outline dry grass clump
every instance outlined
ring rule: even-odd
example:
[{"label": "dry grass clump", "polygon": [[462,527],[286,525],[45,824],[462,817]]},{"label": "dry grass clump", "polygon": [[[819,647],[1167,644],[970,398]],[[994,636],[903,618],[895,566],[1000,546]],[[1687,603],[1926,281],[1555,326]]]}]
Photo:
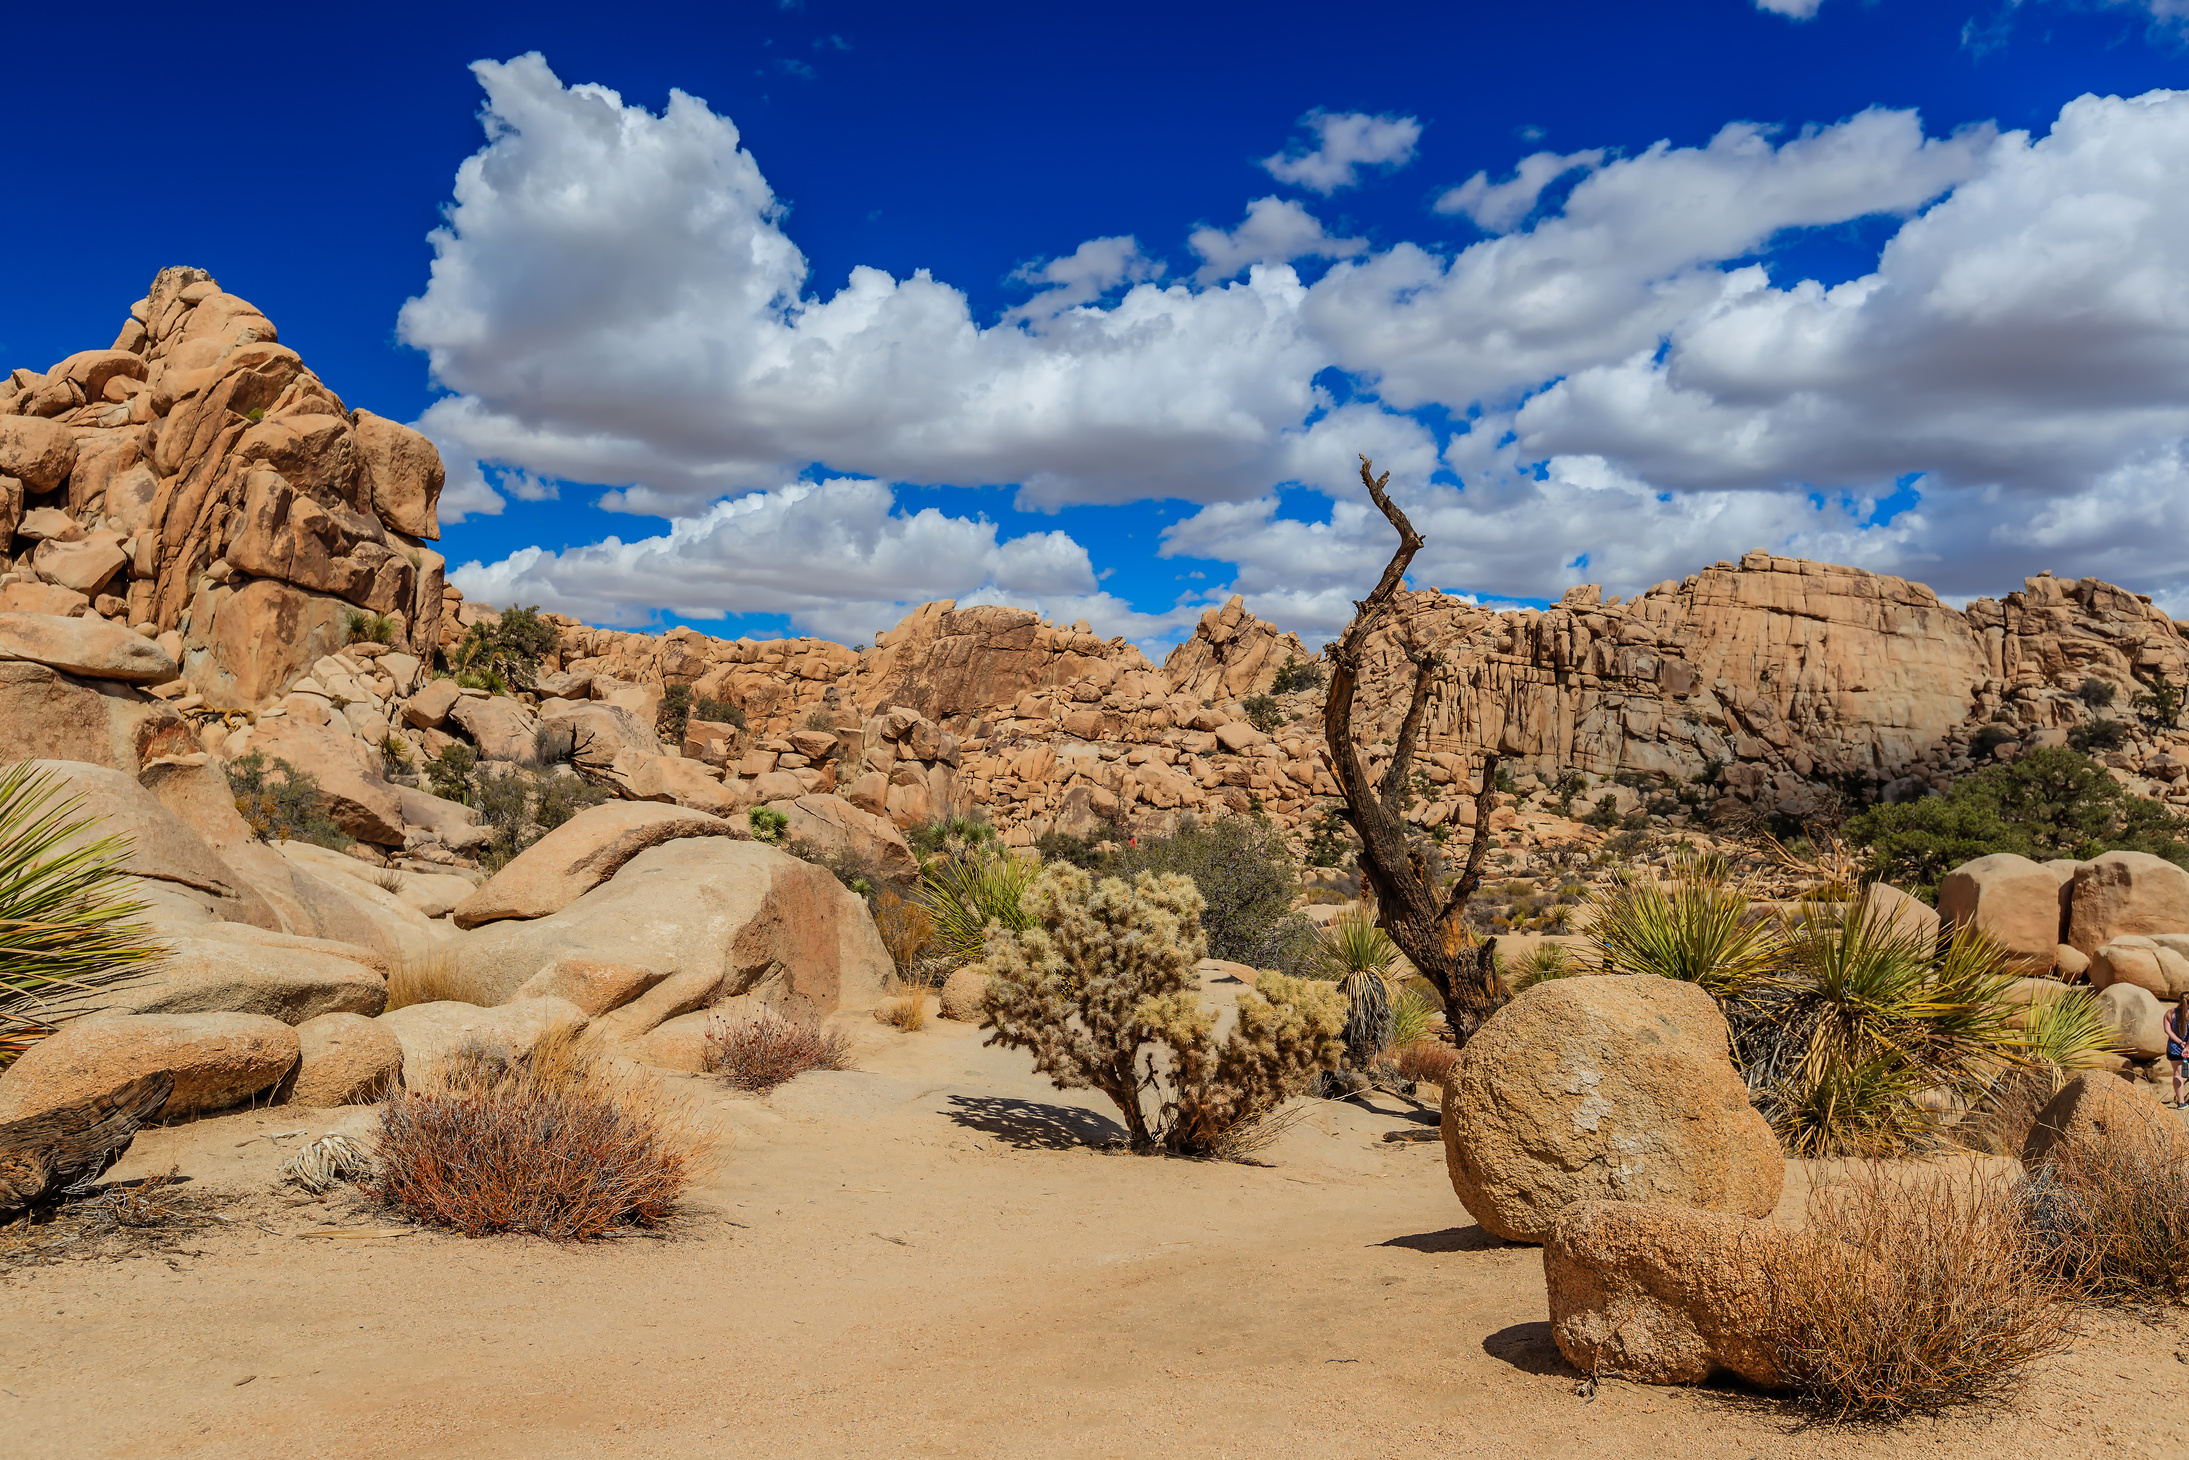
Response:
[{"label": "dry grass clump", "polygon": [[927,983],[932,979],[934,960],[930,952],[935,940],[935,923],[927,909],[918,903],[901,897],[892,889],[884,888],[871,900],[871,915],[878,933],[891,958],[898,980],[907,983]]},{"label": "dry grass clump", "polygon": [[2081,1276],[2073,1263],[2051,1262],[2015,1188],[1976,1170],[1872,1165],[1815,1193],[1808,1226],[1816,1241],[1791,1247],[1765,1272],[1771,1343],[1794,1390],[1810,1403],[1839,1417],[1894,1418],[1997,1397],[2018,1383],[2030,1363],[2063,1349],[2070,1340]]},{"label": "dry grass clump", "polygon": [[1392,1058],[1392,1065],[1403,1078],[1440,1085],[1445,1084],[1458,1057],[1458,1049],[1443,1040],[1430,1038],[1413,1041],[1396,1049]]},{"label": "dry grass clump", "polygon": [[898,992],[882,1001],[874,1011],[876,1020],[908,1033],[924,1027],[928,1016],[926,990],[919,986],[901,986]]},{"label": "dry grass clump", "polygon": [[719,1015],[709,1023],[703,1064],[710,1073],[721,1074],[732,1087],[763,1095],[808,1070],[844,1070],[850,1068],[850,1042],[846,1034],[801,1021],[784,1019],[765,1010],[757,1019],[737,1024]]},{"label": "dry grass clump", "polygon": [[383,1013],[419,1004],[444,1001],[471,1002],[470,989],[460,979],[453,956],[446,952],[436,951],[422,954],[406,955],[391,963],[387,983],[387,1000]]},{"label": "dry grass clump", "polygon": [[2116,1300],[2189,1302],[2189,1167],[2158,1138],[2163,1132],[2114,1129],[2061,1143],[2021,1187],[2028,1218],[2060,1267],[2085,1275],[2094,1298]]},{"label": "dry grass clump", "polygon": [[453,1228],[470,1238],[512,1230],[570,1242],[594,1239],[618,1226],[657,1227],[666,1220],[704,1152],[703,1142],[646,1085],[615,1076],[568,1036],[545,1038],[529,1057],[509,1063],[474,1048],[460,1052],[428,1085],[396,1094],[382,1106],[374,1175],[362,1184],[367,1193],[422,1223]]}]

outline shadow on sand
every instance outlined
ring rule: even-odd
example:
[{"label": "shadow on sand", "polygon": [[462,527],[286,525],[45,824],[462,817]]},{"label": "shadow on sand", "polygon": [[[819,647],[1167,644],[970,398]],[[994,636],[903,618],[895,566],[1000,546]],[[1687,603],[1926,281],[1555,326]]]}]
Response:
[{"label": "shadow on sand", "polygon": [[1431,1232],[1394,1237],[1376,1245],[1386,1247],[1398,1247],[1429,1254],[1492,1250],[1518,1245],[1506,1242],[1494,1236],[1477,1224]]},{"label": "shadow on sand", "polygon": [[1552,1336],[1552,1326],[1547,1320],[1511,1325],[1485,1337],[1481,1346],[1485,1354],[1529,1374],[1572,1376],[1576,1371],[1558,1349]]},{"label": "shadow on sand", "polygon": [[1017,1098],[953,1095],[948,1098],[948,1117],[959,1125],[986,1133],[1018,1148],[1058,1150],[1123,1142],[1127,1134],[1121,1124],[1083,1108],[1040,1103]]}]

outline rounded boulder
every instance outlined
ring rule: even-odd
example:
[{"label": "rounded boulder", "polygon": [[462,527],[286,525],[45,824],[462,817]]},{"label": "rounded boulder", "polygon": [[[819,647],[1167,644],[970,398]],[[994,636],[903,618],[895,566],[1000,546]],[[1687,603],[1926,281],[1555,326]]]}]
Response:
[{"label": "rounded boulder", "polygon": [[942,1018],[960,1022],[979,1023],[983,1016],[982,1007],[990,981],[988,971],[977,965],[969,965],[955,970],[944,983],[940,992],[939,1011]]},{"label": "rounded boulder", "polygon": [[1491,1018],[1463,1049],[1445,1086],[1442,1130],[1451,1182],[1463,1205],[1488,1232],[1511,1241],[1542,1242],[1566,1207],[1589,1199],[1652,1203],[1752,1217],[1768,1215],[1779,1200],[1785,1166],[1776,1141],[1730,1061],[1727,1026],[1710,997],[1695,985],[1656,977],[1603,975],[1546,981],[1522,994]]},{"label": "rounded boulder", "polygon": [[393,1093],[401,1081],[404,1051],[394,1032],[372,1018],[353,1013],[330,1013],[304,1022],[296,1027],[300,1048],[300,1065],[289,1096],[292,1103],[322,1108],[376,1102]]}]

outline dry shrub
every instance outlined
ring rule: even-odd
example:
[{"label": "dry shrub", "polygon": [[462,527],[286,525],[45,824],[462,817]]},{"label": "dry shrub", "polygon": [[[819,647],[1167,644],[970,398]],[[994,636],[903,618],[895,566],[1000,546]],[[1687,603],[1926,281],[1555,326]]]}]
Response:
[{"label": "dry shrub", "polygon": [[927,997],[924,989],[914,986],[903,988],[896,994],[882,1001],[874,1011],[877,1020],[908,1033],[924,1027],[927,1021]]},{"label": "dry shrub", "polygon": [[826,1030],[805,1022],[785,1019],[765,1010],[759,1018],[738,1024],[719,1016],[711,1021],[706,1035],[705,1068],[724,1077],[731,1086],[762,1095],[808,1070],[842,1070],[850,1068],[848,1037],[840,1031]]},{"label": "dry shrub", "polygon": [[526,1058],[508,1063],[473,1047],[460,1052],[425,1087],[399,1093],[382,1106],[374,1174],[363,1186],[367,1193],[422,1223],[454,1228],[470,1238],[512,1230],[559,1240],[588,1240],[619,1226],[656,1227],[666,1220],[704,1153],[704,1144],[649,1084],[615,1075],[568,1037],[546,1039]]},{"label": "dry shrub", "polygon": [[1392,1065],[1403,1078],[1432,1083],[1441,1086],[1445,1083],[1458,1056],[1457,1048],[1439,1039],[1422,1039],[1407,1044],[1394,1051]]},{"label": "dry shrub", "polygon": [[444,950],[420,954],[406,955],[392,962],[387,982],[387,1000],[384,1012],[431,1002],[472,1002],[469,988],[460,979],[453,956]]},{"label": "dry shrub", "polygon": [[871,906],[873,921],[901,982],[927,983],[934,961],[929,951],[935,939],[935,924],[926,907],[900,896],[892,889],[885,888],[874,896]]},{"label": "dry shrub", "polygon": [[1817,1240],[1792,1246],[1765,1271],[1771,1343],[1792,1387],[1808,1401],[1841,1417],[1889,1418],[1994,1398],[2017,1384],[2030,1363],[2064,1348],[2070,1339],[2080,1274],[2049,1260],[2015,1188],[1978,1170],[1870,1165],[1812,1195],[1808,1230]]},{"label": "dry shrub", "polygon": [[[2189,1167],[2162,1142],[2163,1129],[2147,1131],[2115,1128],[2060,1142],[2020,1189],[2029,1218],[2061,1268],[2085,1274],[2094,1297],[2116,1300],[2189,1301]],[[2152,1112],[2153,1127],[2165,1117]]]},{"label": "dry shrub", "polygon": [[1205,1154],[1210,1158],[1250,1165],[1267,1165],[1259,1156],[1308,1115],[1313,1107],[1305,1103],[1293,1102],[1237,1120],[1213,1138]]}]

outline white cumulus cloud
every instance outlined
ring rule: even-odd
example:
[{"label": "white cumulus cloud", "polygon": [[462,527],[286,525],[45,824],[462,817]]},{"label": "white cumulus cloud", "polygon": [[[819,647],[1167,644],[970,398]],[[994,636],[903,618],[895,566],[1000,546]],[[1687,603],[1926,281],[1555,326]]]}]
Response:
[{"label": "white cumulus cloud", "polygon": [[1254,263],[1280,264],[1304,257],[1349,258],[1364,252],[1370,247],[1367,239],[1332,237],[1320,221],[1294,200],[1267,197],[1250,201],[1244,221],[1230,232],[1204,225],[1190,232],[1187,245],[1205,261],[1193,276],[1196,284],[1206,285],[1233,278]]},{"label": "white cumulus cloud", "polygon": [[1300,123],[1315,134],[1315,146],[1306,149],[1294,148],[1263,159],[1260,165],[1277,180],[1326,195],[1358,184],[1362,167],[1398,168],[1412,160],[1422,129],[1414,117],[1312,111]]},{"label": "white cumulus cloud", "polygon": [[[890,484],[1012,485],[1031,508],[1183,498],[1197,508],[1163,534],[1163,551],[1229,563],[1256,610],[1307,632],[1335,627],[1389,552],[1389,531],[1359,494],[1354,453],[1375,455],[1428,538],[1416,581],[1499,597],[1547,597],[1580,580],[1627,592],[1757,545],[1913,574],[1952,594],[2001,590],[2035,568],[2108,574],[2172,603],[2189,599],[2189,278],[2189,93],[2073,100],[2046,132],[1928,134],[1913,112],[1877,110],[1789,133],[1733,122],[1702,146],[1539,153],[1451,188],[1438,203],[1496,235],[1457,249],[1336,237],[1295,201],[1256,198],[1236,227],[1191,230],[1192,276],[1166,276],[1162,248],[1108,235],[1020,271],[1036,297],[990,323],[948,282],[858,267],[834,293],[816,290],[765,178],[729,120],[681,93],[657,116],[597,86],[564,86],[537,56],[481,66],[488,143],[460,169],[428,286],[400,322],[451,392],[419,421],[449,461],[448,520],[584,484],[608,507],[671,518],[666,534],[466,566],[458,582],[620,623],[650,613],[780,612],[857,637],[923,597],[1036,604],[1151,643],[1191,623],[1193,604],[1143,611],[1104,590],[1082,545],[1060,532],[1003,539],[986,520],[897,509]],[[1317,114],[1315,149],[1275,160],[1304,186],[1336,186],[1413,155],[1413,119]],[[1771,273],[1774,245],[1804,232],[1879,217],[1892,233],[1867,274],[1830,285]],[[1327,521],[1292,521],[1276,490],[1297,483],[1330,499]],[[1333,260],[1310,288],[1288,262]],[[1335,366],[1352,388],[1317,384]]]}]

